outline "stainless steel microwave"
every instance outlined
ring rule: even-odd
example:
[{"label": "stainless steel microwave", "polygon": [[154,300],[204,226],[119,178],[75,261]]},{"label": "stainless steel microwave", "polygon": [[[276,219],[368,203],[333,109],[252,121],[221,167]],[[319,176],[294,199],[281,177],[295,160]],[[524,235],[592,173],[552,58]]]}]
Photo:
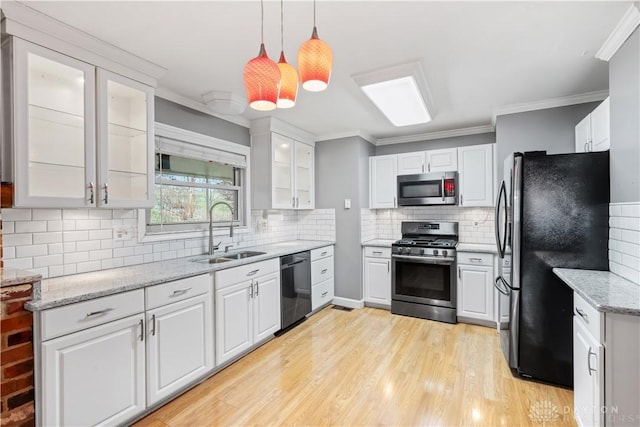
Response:
[{"label": "stainless steel microwave", "polygon": [[397,188],[398,202],[399,206],[415,206],[438,205],[453,205],[457,204],[458,196],[458,172],[441,172],[436,173],[405,175],[397,176]]}]

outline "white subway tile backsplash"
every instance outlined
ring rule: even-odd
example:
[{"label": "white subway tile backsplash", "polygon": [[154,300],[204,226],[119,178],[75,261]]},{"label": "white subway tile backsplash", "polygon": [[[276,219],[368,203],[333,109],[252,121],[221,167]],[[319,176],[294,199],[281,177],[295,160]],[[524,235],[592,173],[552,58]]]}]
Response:
[{"label": "white subway tile backsplash", "polygon": [[3,259],[5,260],[10,259],[14,259],[16,254],[16,247],[6,247],[8,248],[3,248]]},{"label": "white subway tile backsplash", "polygon": [[124,260],[124,264],[125,266],[132,265],[140,264],[144,262],[144,259],[142,255],[136,255],[138,256],[133,256],[125,258]]},{"label": "white subway tile backsplash", "polygon": [[63,211],[63,219],[68,220],[81,220],[88,219],[89,217],[89,210],[87,209],[66,209],[64,210]]},{"label": "white subway tile backsplash", "polygon": [[48,254],[52,255],[55,254],[59,254],[63,253],[64,246],[63,243],[52,243],[47,245],[48,247]]},{"label": "white subway tile backsplash", "polygon": [[86,230],[82,231],[64,231],[63,234],[63,241],[67,242],[80,241],[88,240],[88,232],[89,231]]},{"label": "white subway tile backsplash", "polygon": [[95,250],[99,250],[101,247],[100,241],[98,240],[89,240],[87,241],[80,241],[76,243],[76,251],[81,252],[91,251]]},{"label": "white subway tile backsplash", "polygon": [[32,220],[58,220],[62,219],[62,209],[32,209]]},{"label": "white subway tile backsplash", "polygon": [[63,252],[65,253],[69,253],[76,252],[76,243],[74,242],[64,242],[63,245]]},{"label": "white subway tile backsplash", "polygon": [[32,217],[32,209],[2,209],[1,215],[3,221],[31,221]]},{"label": "white subway tile backsplash", "polygon": [[5,221],[3,217],[2,226],[2,231],[3,235],[9,234],[13,234],[15,229],[14,224],[16,224],[12,221]]},{"label": "white subway tile backsplash", "polygon": [[32,241],[33,239],[33,244],[52,243],[57,243],[62,242],[62,232],[50,232],[48,233],[37,233],[33,234]]},{"label": "white subway tile backsplash", "polygon": [[113,232],[111,229],[105,230],[100,229],[98,230],[89,230],[89,240],[101,240],[112,239],[113,237]]},{"label": "white subway tile backsplash", "polygon": [[19,221],[15,223],[15,233],[25,233],[46,232],[47,230],[47,221]]},{"label": "white subway tile backsplash", "polygon": [[64,275],[64,266],[62,265],[57,265],[55,266],[49,266],[49,277],[56,277]]},{"label": "white subway tile backsplash", "polygon": [[76,263],[89,261],[89,253],[87,252],[74,252],[72,253],[65,253],[64,256],[64,264],[72,264]]},{"label": "white subway tile backsplash", "polygon": [[51,221],[47,221],[47,230],[48,232],[52,232],[63,231],[63,221],[61,220],[55,220]]},{"label": "white subway tile backsplash", "polygon": [[28,257],[30,258],[22,258],[8,259],[4,261],[4,267],[8,268],[23,269],[29,269],[33,268],[32,259],[32,258]]},{"label": "white subway tile backsplash", "polygon": [[127,248],[119,248],[113,249],[113,256],[116,257],[124,257],[133,256],[134,254],[134,250],[131,246]]},{"label": "white subway tile backsplash", "polygon": [[76,230],[92,230],[99,229],[100,227],[100,220],[96,219],[88,219],[86,220],[76,220],[75,223]]},{"label": "white subway tile backsplash", "polygon": [[77,269],[76,264],[69,264],[65,263],[63,271],[63,275],[68,275],[75,274],[77,273]]},{"label": "white subway tile backsplash", "polygon": [[111,220],[112,218],[112,211],[107,209],[91,209],[93,210],[89,210],[88,217],[89,219],[100,220]]},{"label": "white subway tile backsplash", "polygon": [[7,235],[3,235],[3,242],[4,248],[11,247],[27,245],[32,245],[32,234],[9,234]]},{"label": "white subway tile backsplash", "polygon": [[45,267],[63,265],[63,254],[54,254],[56,255],[37,256],[33,258],[33,267]]},{"label": "white subway tile backsplash", "polygon": [[91,261],[87,262],[77,263],[77,273],[81,273],[100,270],[101,268],[101,262],[99,261]]},{"label": "white subway tile backsplash", "polygon": [[18,246],[16,249],[16,258],[22,258],[47,255],[47,251],[48,249],[46,244],[34,245],[24,246]]},{"label": "white subway tile backsplash", "polygon": [[640,202],[637,203],[629,203],[611,204],[609,210],[610,214],[609,247],[609,270],[635,283],[640,285]]}]

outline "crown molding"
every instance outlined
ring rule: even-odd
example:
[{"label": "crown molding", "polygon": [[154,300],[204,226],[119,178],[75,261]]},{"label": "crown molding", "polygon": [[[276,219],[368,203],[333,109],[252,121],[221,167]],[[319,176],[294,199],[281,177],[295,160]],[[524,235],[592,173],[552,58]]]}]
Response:
[{"label": "crown molding", "polygon": [[493,132],[495,131],[494,126],[492,125],[482,125],[479,126],[449,130],[419,134],[395,137],[383,138],[378,138],[376,145],[386,145],[402,143],[422,141],[446,138]]},{"label": "crown molding", "polygon": [[607,89],[602,91],[596,91],[562,97],[553,98],[525,103],[507,105],[494,109],[492,117],[492,125],[495,126],[497,116],[546,109],[566,106],[591,102],[602,101],[610,94]]},{"label": "crown molding", "polygon": [[315,146],[316,136],[313,134],[284,121],[273,116],[269,116],[253,120],[250,123],[250,132],[251,136],[263,134],[267,134],[274,132],[310,145]]},{"label": "crown molding", "polygon": [[155,87],[159,78],[165,74],[167,70],[160,66],[97,38],[74,27],[68,25],[30,7],[23,2],[12,0],[2,2],[2,10],[4,17],[2,21],[2,32],[26,40],[99,67],[128,77],[148,85]]},{"label": "crown molding", "polygon": [[316,137],[316,141],[322,141],[352,137],[359,137],[375,146],[378,140],[371,135],[365,132],[360,130],[361,131],[353,130],[355,131],[350,131],[331,133],[323,134]]},{"label": "crown molding", "polygon": [[247,128],[250,128],[250,121],[241,116],[218,114],[212,112],[206,104],[176,93],[164,87],[157,87],[155,93],[156,96],[206,114]]},{"label": "crown molding", "polygon": [[605,61],[609,61],[640,23],[640,11],[633,5],[631,5],[596,54],[595,58]]}]

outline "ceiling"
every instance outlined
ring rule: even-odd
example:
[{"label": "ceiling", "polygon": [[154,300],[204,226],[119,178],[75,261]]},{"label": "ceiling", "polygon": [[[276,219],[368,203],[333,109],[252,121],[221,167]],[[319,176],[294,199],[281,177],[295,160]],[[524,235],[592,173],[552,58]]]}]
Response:
[{"label": "ceiling", "polygon": [[[236,123],[272,115],[321,137],[356,133],[377,138],[397,137],[489,125],[495,110],[509,105],[527,103],[608,89],[608,64],[593,57],[632,2],[602,1],[536,2],[320,1],[316,2],[318,35],[332,47],[334,63],[329,89],[314,94],[300,89],[296,106],[291,109],[265,113],[246,109]],[[159,80],[159,87],[201,103],[203,94],[210,91],[230,91],[244,98],[243,69],[246,62],[257,55],[260,42],[260,4],[258,0],[237,1],[136,1],[132,2],[70,1],[29,1],[29,6],[165,68],[168,72]],[[351,78],[352,74],[416,60],[421,62],[436,110],[435,118],[428,124],[396,128],[368,101]],[[288,62],[296,66],[297,48],[310,37],[313,24],[313,3],[309,0],[286,0],[284,4],[284,48]],[[266,0],[264,6],[265,25],[264,36],[268,55],[277,62],[280,49],[280,1]]]}]

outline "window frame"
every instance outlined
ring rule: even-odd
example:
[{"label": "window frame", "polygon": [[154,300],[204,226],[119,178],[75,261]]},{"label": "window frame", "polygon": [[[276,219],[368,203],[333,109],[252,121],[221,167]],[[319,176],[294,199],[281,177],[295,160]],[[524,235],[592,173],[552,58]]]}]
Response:
[{"label": "window frame", "polygon": [[[240,188],[238,192],[238,220],[234,220],[234,230],[241,234],[250,232],[251,221],[250,214],[251,210],[250,201],[250,147],[161,123],[155,123],[155,137],[165,138],[181,143],[204,147],[244,157],[246,168],[239,168]],[[138,242],[148,242],[179,239],[184,238],[199,238],[208,236],[208,222],[204,223],[200,222],[196,223],[172,224],[169,230],[154,230],[158,225],[147,226],[151,208],[138,210]],[[227,235],[230,221],[214,221],[213,235]],[[218,186],[222,189],[233,190],[239,186]],[[154,171],[154,189],[157,184]],[[157,149],[154,145],[154,154]]]}]

